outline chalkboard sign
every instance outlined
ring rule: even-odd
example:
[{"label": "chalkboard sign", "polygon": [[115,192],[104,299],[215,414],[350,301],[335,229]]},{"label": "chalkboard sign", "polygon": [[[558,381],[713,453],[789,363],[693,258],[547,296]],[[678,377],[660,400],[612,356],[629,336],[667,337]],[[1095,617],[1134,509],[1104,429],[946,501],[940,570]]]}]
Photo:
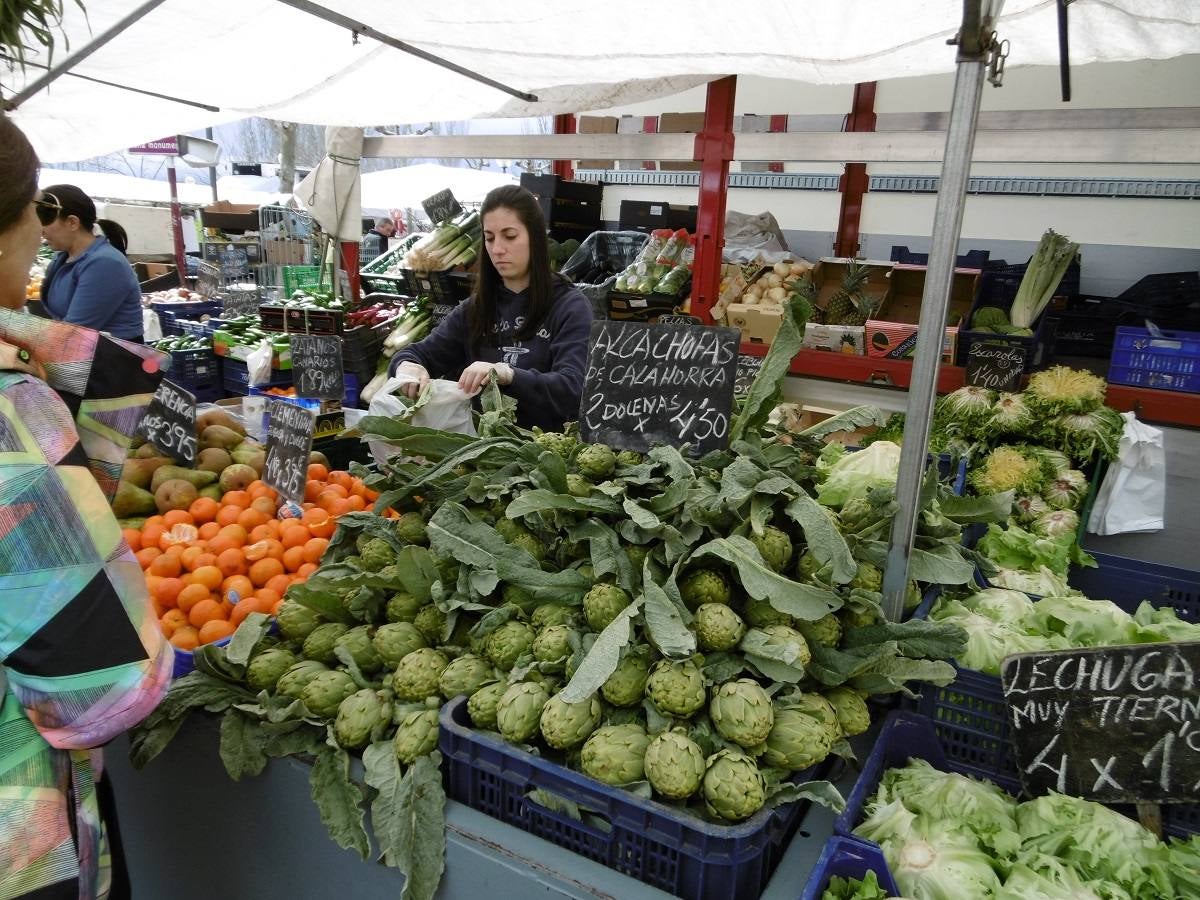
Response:
[{"label": "chalkboard sign", "polygon": [[138,433],[165,455],[173,458],[189,467],[195,464],[197,453],[196,422],[196,402],[194,394],[163,378],[156,390],[137,429]]},{"label": "chalkboard sign", "polygon": [[345,393],[342,357],[342,339],[335,335],[297,334],[290,335],[291,355],[294,381],[297,396],[303,398],[316,398],[330,400],[341,400]]},{"label": "chalkboard sign", "polygon": [[313,435],[315,417],[312,410],[282,400],[268,401],[268,425],[265,463],[262,478],[267,485],[274,488],[284,497],[297,503],[303,502]]},{"label": "chalkboard sign", "polygon": [[744,354],[740,354],[737,359],[735,382],[735,394],[744,394],[748,392],[758,374],[765,357]]},{"label": "chalkboard sign", "polygon": [[244,288],[227,287],[222,296],[223,315],[230,317],[249,314],[257,314],[259,310],[260,300],[257,289],[251,285]]},{"label": "chalkboard sign", "polygon": [[965,379],[966,384],[990,389],[996,391],[1018,391],[1026,354],[1022,348],[986,343],[976,342],[971,345],[968,356]]},{"label": "chalkboard sign", "polygon": [[657,317],[657,324],[674,324],[697,325],[703,325],[702,321],[697,317],[685,314],[665,314]]},{"label": "chalkboard sign", "polygon": [[1018,654],[1004,659],[1001,675],[1021,780],[1029,792],[1037,796],[1049,789],[1102,802],[1195,802],[1200,796],[1200,642],[1170,643]]},{"label": "chalkboard sign", "polygon": [[464,210],[455,198],[450,189],[445,189],[422,201],[422,205],[427,215],[435,226],[459,216]]},{"label": "chalkboard sign", "polygon": [[678,446],[686,443],[700,453],[725,447],[729,431],[740,333],[739,329],[610,321],[593,322],[579,423],[584,441],[605,443],[618,448],[645,451],[656,443]]},{"label": "chalkboard sign", "polygon": [[220,268],[216,265],[203,261],[197,261],[197,291],[207,298],[216,298],[221,292],[222,281]]}]

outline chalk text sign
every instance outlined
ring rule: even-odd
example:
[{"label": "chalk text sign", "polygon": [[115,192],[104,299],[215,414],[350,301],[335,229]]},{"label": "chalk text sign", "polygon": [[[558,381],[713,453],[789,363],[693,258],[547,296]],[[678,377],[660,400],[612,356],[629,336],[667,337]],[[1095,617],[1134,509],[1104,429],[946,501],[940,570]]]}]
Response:
[{"label": "chalk text sign", "polygon": [[297,397],[331,400],[342,400],[345,392],[343,370],[341,337],[334,335],[298,334],[293,333],[290,337],[291,355]]},{"label": "chalk text sign", "polygon": [[966,384],[985,388],[996,391],[1018,391],[1025,361],[1025,352],[1020,348],[1006,346],[984,342],[974,342],[969,349],[965,378]]},{"label": "chalk text sign", "polygon": [[197,456],[196,417],[196,396],[168,380],[163,379],[156,390],[137,429],[146,440],[165,455],[173,458],[188,467],[194,466]]},{"label": "chalk text sign", "polygon": [[303,502],[313,435],[315,415],[312,410],[281,400],[268,402],[268,426],[265,463],[262,478],[267,485],[274,488],[284,497],[297,503]]}]

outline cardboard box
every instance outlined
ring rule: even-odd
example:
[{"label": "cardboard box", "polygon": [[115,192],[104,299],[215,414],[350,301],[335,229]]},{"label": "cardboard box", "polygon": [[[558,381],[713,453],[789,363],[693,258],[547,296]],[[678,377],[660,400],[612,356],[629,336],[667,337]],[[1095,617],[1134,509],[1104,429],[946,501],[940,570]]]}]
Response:
[{"label": "cardboard box", "polygon": [[[863,326],[849,326],[808,324],[802,346],[809,349],[817,349],[856,355],[865,355],[865,339]],[[830,299],[841,287],[849,260],[842,258],[822,258],[813,267],[809,275],[817,289],[816,307],[824,310]],[[889,261],[858,260],[860,264],[870,267],[870,273],[863,292],[881,302],[885,302],[890,286],[890,274],[895,265]]]},{"label": "cardboard box", "polygon": [[[876,318],[869,319],[866,326],[868,356],[896,359],[912,358],[915,352],[919,318],[926,273],[926,266],[898,265],[892,270],[890,291]],[[979,287],[979,269],[955,269],[952,283],[949,312],[957,315],[964,324]],[[957,324],[945,328],[942,347],[941,363],[952,365],[956,356],[959,328]]]},{"label": "cardboard box", "polygon": [[217,228],[227,232],[257,231],[259,227],[258,204],[236,204],[222,200],[201,209],[203,228]]},{"label": "cardboard box", "polygon": [[839,326],[810,324],[806,326],[802,346],[807,349],[821,350],[861,356],[865,355],[865,330],[863,326]]},{"label": "cardboard box", "polygon": [[[614,116],[580,116],[577,120],[577,134],[617,134],[618,118]],[[581,159],[576,162],[579,169],[612,169],[616,166],[614,160],[594,159]]]},{"label": "cardboard box", "polygon": [[726,307],[725,318],[729,326],[739,328],[742,333],[742,341],[770,345],[781,326],[783,312],[782,308],[770,305],[731,303]]},{"label": "cardboard box", "polygon": [[273,265],[303,265],[307,263],[307,243],[303,241],[283,239],[273,239],[262,242],[264,262]]},{"label": "cardboard box", "polygon": [[[667,113],[660,115],[658,129],[659,133],[698,133],[703,130],[704,122],[704,112],[695,113]],[[701,167],[701,162],[667,161],[660,161],[659,169],[665,171],[699,171]]]},{"label": "cardboard box", "polygon": [[654,230],[668,228],[672,230],[683,228],[692,233],[696,231],[696,219],[698,207],[648,201],[622,200],[620,205],[619,220],[619,230],[634,230],[648,233]]},{"label": "cardboard box", "polygon": [[[624,115],[618,119],[617,133],[625,134],[657,133],[657,117]],[[623,170],[657,170],[657,164],[650,160],[627,159],[619,159],[616,167]]]}]

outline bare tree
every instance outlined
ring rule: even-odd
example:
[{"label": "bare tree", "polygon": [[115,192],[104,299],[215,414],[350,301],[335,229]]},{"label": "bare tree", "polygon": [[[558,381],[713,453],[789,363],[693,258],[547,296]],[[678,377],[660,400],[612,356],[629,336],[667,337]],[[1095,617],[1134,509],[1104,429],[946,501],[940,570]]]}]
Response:
[{"label": "bare tree", "polygon": [[[553,134],[553,116],[542,116],[522,121],[522,134]],[[541,174],[550,170],[552,166],[551,160],[545,159],[523,158],[514,161],[515,165],[520,167],[525,172]]]},{"label": "bare tree", "polygon": [[288,194],[293,191],[296,180],[296,124],[288,122],[279,122],[281,145],[280,149],[279,188],[282,193]]}]

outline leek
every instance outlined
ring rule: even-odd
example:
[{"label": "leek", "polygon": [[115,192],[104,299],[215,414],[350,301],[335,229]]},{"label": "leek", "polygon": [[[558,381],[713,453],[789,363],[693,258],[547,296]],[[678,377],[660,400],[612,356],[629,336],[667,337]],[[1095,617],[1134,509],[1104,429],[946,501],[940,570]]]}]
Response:
[{"label": "leek", "polygon": [[1079,249],[1079,245],[1050,228],[1043,235],[1023,277],[1012,305],[1009,318],[1014,327],[1031,329],[1048,304]]}]

